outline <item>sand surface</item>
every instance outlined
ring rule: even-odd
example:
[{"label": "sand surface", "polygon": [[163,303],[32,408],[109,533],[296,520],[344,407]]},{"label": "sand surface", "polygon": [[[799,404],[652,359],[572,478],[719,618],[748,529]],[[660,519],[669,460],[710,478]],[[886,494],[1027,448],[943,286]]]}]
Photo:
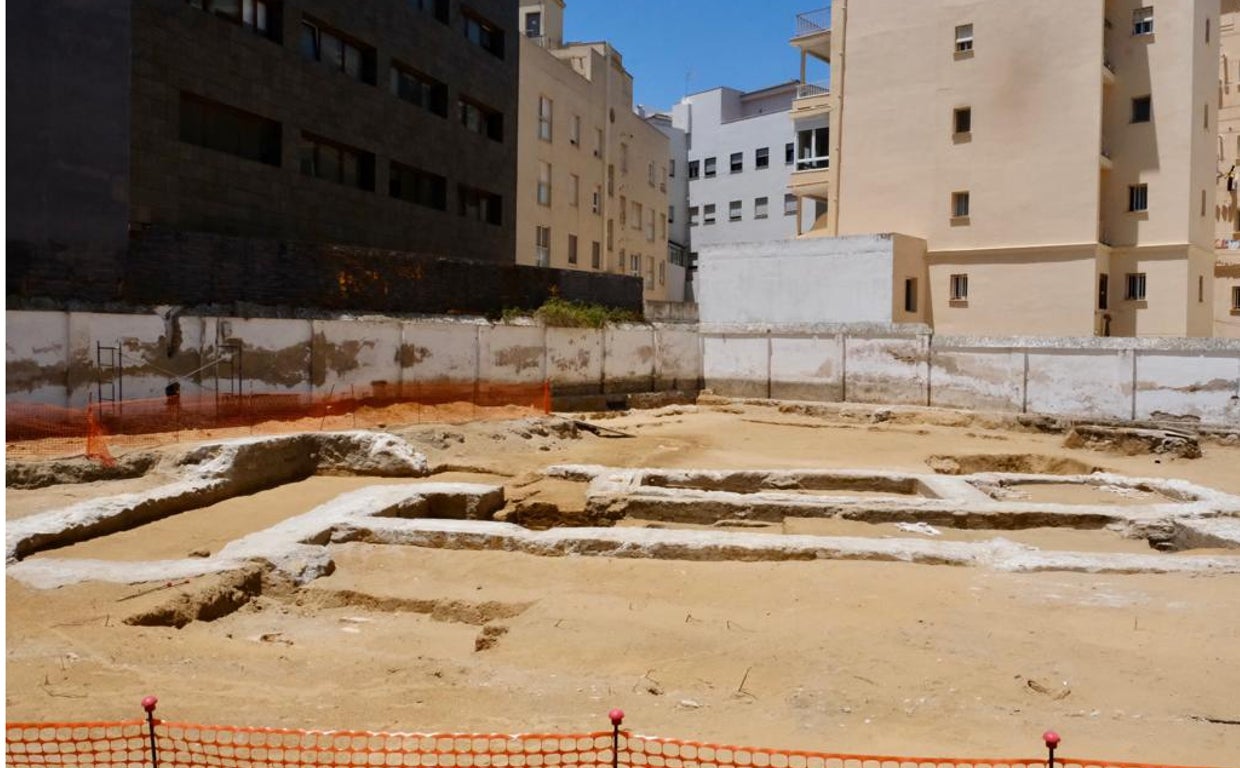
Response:
[{"label": "sand surface", "polygon": [[[10,721],[136,718],[142,695],[157,693],[164,718],[189,721],[297,727],[475,731],[577,731],[607,728],[606,710],[619,705],[629,714],[625,724],[642,733],[738,744],[850,752],[1008,757],[1042,755],[1039,734],[1050,727],[1064,735],[1063,755],[1158,763],[1240,765],[1240,727],[1207,720],[1240,720],[1240,576],[1011,574],[976,568],[857,562],[736,563],[567,558],[347,544],[331,546],[337,570],[300,590],[271,590],[229,616],[180,628],[125,625],[122,619],[213,583],[211,576],[144,594],[152,585],[83,584],[39,592],[7,579],[7,717]],[[1074,458],[1134,477],[1178,477],[1240,494],[1240,449],[1206,443],[1201,460],[1176,460],[1063,449],[1061,435],[933,424],[832,422],[753,406],[639,412],[598,422],[636,437],[557,439],[495,423],[390,428],[421,445],[433,463],[457,470],[429,479],[502,483],[510,500],[542,500],[580,509],[585,484],[540,479],[536,472],[553,462],[689,468],[871,468],[924,472],[932,454],[1025,453]],[[241,498],[45,555],[128,560],[183,556],[195,548],[218,549],[224,542],[374,480],[327,477]],[[1104,531],[1034,530],[1000,535],[1050,549],[1149,553],[1148,546]],[[30,512],[79,497],[131,490],[138,480],[6,493],[8,501]],[[908,533],[863,523],[791,519],[770,532],[889,536]],[[504,627],[493,648],[475,650],[484,626]],[[944,531],[953,540],[984,540],[986,531]]]}]

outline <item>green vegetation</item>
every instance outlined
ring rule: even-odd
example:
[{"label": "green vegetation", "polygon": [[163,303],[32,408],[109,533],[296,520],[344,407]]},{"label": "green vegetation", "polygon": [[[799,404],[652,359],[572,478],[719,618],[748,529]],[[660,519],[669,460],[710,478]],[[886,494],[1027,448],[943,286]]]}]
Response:
[{"label": "green vegetation", "polygon": [[533,316],[549,327],[579,327],[600,328],[608,324],[645,321],[641,314],[628,310],[612,308],[597,304],[588,304],[566,300],[553,295],[533,312],[511,308],[505,309],[502,314],[502,321],[508,322],[520,317],[528,317]]}]

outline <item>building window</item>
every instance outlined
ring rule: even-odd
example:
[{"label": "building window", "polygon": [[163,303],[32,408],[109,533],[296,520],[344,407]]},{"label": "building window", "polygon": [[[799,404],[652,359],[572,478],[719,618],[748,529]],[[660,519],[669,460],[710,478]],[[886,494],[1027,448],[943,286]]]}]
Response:
[{"label": "building window", "polygon": [[592,213],[597,214],[601,214],[601,204],[602,190],[600,186],[596,185],[592,195]]},{"label": "building window", "polygon": [[602,149],[604,133],[602,129],[596,129],[595,134],[595,140],[593,152],[594,157],[599,158],[602,156]]},{"label": "building window", "polygon": [[538,11],[528,12],[525,18],[525,33],[526,37],[535,38],[541,37],[542,21],[542,14]]},{"label": "building window", "polygon": [[1145,35],[1152,34],[1154,29],[1154,12],[1152,6],[1147,6],[1136,9],[1133,13],[1133,35]]},{"label": "building window", "polygon": [[1209,104],[1207,103],[1203,105],[1203,130],[1209,132]]},{"label": "building window", "polygon": [[713,225],[715,222],[715,216],[716,206],[713,204],[708,204],[703,207],[703,225]]},{"label": "building window", "polygon": [[280,123],[183,92],[180,95],[180,141],[210,149],[224,152],[277,167],[281,165],[281,128]]},{"label": "building window", "polygon": [[433,13],[435,19],[444,24],[449,23],[449,0],[408,0],[409,5],[418,11],[429,12]]},{"label": "building window", "polygon": [[580,146],[581,119],[579,115],[574,115],[570,125],[570,134],[569,139],[572,146]]},{"label": "building window", "polygon": [[1200,216],[1205,218],[1206,214],[1206,192],[1203,188],[1200,195]]},{"label": "building window", "polygon": [[958,219],[970,217],[970,197],[969,192],[965,191],[952,193],[952,217]]},{"label": "building window", "polygon": [[552,140],[552,116],[553,102],[550,98],[543,96],[539,96],[538,121],[538,135],[540,139],[548,142]]},{"label": "building window", "polygon": [[615,197],[615,168],[614,164],[609,164],[607,168],[607,191],[608,197]]},{"label": "building window", "polygon": [[699,206],[690,206],[688,210],[688,215],[689,219],[688,222],[690,227],[698,226]]},{"label": "building window", "polygon": [[309,60],[321,62],[330,69],[342,72],[352,78],[371,85],[375,84],[375,53],[374,49],[316,21],[303,18],[301,26],[301,39],[300,46],[303,57]]},{"label": "building window", "polygon": [[742,217],[742,201],[738,200],[734,200],[729,202],[729,221],[741,221]]},{"label": "building window", "polygon": [[614,220],[608,218],[606,226],[606,243],[608,252],[612,252],[614,249]]},{"label": "building window", "polygon": [[568,237],[568,263],[574,265],[578,263],[578,239],[576,235],[570,234]]},{"label": "building window", "polygon": [[730,173],[739,173],[743,171],[743,153],[738,152],[730,154]]},{"label": "building window", "polygon": [[904,311],[910,313],[915,313],[917,310],[917,282],[916,278],[906,278],[904,282]]},{"label": "building window", "polygon": [[374,191],[374,155],[369,153],[308,134],[302,133],[300,151],[300,167],[303,174],[339,184],[369,191]]},{"label": "building window", "polygon": [[1131,100],[1131,123],[1143,123],[1151,121],[1152,107],[1151,97],[1148,95],[1136,97]]},{"label": "building window", "polygon": [[502,197],[479,189],[464,186],[460,186],[458,192],[460,214],[470,219],[498,226],[502,225]]},{"label": "building window", "polygon": [[276,0],[188,0],[189,5],[242,26],[264,37],[279,42],[281,25],[280,20],[281,3]]},{"label": "building window", "polygon": [[503,116],[501,112],[492,109],[465,97],[461,97],[458,103],[461,124],[468,130],[498,142],[503,142]]},{"label": "building window", "polygon": [[967,53],[973,51],[973,24],[960,25],[955,27],[955,49],[956,53]]},{"label": "building window", "polygon": [[1126,277],[1125,300],[1143,301],[1146,297],[1146,277],[1145,273],[1128,273]]},{"label": "building window", "polygon": [[1231,312],[1240,312],[1240,286],[1233,286],[1231,292]]},{"label": "building window", "polygon": [[1197,299],[1199,303],[1204,303],[1204,276],[1199,275],[1197,287],[1198,299]]},{"label": "building window", "polygon": [[660,192],[667,192],[668,169],[664,166],[660,166],[660,175],[659,188]]},{"label": "building window", "polygon": [[670,224],[675,222],[675,205],[669,205],[668,208],[667,219]]},{"label": "building window", "polygon": [[652,160],[648,165],[648,185],[653,188],[656,182],[655,164]]},{"label": "building window", "polygon": [[829,128],[824,127],[798,131],[797,135],[798,157],[796,165],[796,171],[824,169],[829,168],[829,150],[828,146]]},{"label": "building window", "polygon": [[592,242],[591,257],[591,265],[593,269],[601,269],[601,244],[596,241]]},{"label": "building window", "polygon": [[1109,310],[1109,275],[1105,273],[1099,274],[1098,291],[1098,310]]},{"label": "building window", "polygon": [[627,143],[620,143],[620,164],[621,174],[627,175],[628,171],[628,147]]},{"label": "building window", "polygon": [[670,177],[675,177],[675,169],[676,167],[674,158],[669,159],[668,173]]},{"label": "building window", "polygon": [[552,182],[551,175],[552,171],[550,163],[539,161],[539,172],[537,186],[537,201],[539,205],[546,206],[551,206],[551,190]]},{"label": "building window", "polygon": [[622,228],[627,224],[628,216],[628,210],[627,197],[621,194],[619,201],[619,223]]},{"label": "building window", "polygon": [[795,195],[791,194],[785,194],[784,201],[784,216],[797,215],[797,199]]},{"label": "building window", "polygon": [[688,178],[692,180],[700,178],[700,162],[696,160],[688,162]]},{"label": "building window", "polygon": [[954,274],[950,276],[950,301],[967,301],[968,297],[968,274]]},{"label": "building window", "polygon": [[391,93],[406,101],[442,117],[447,117],[447,85],[428,76],[394,63],[390,68],[389,84]]},{"label": "building window", "polygon": [[655,239],[655,212],[653,208],[646,209],[646,227],[645,232],[647,241],[652,243]]},{"label": "building window", "polygon": [[704,176],[708,178],[715,177],[716,175],[716,157],[707,157],[704,162]]},{"label": "building window", "polygon": [[569,181],[568,200],[570,207],[577,207],[579,204],[579,186],[580,180],[578,175],[574,174],[570,174]]},{"label": "building window", "polygon": [[1143,212],[1148,210],[1148,185],[1144,184],[1138,184],[1129,186],[1129,212]]},{"label": "building window", "polygon": [[392,161],[390,165],[389,178],[389,193],[391,197],[403,200],[441,211],[446,210],[446,195],[447,181],[445,177]]},{"label": "building window", "polygon": [[540,267],[550,267],[550,254],[551,232],[550,227],[536,226],[536,265]]},{"label": "building window", "polygon": [[659,262],[658,267],[658,275],[659,285],[661,286],[665,285],[665,266],[666,266],[664,262]]},{"label": "building window", "polygon": [[793,164],[795,155],[795,143],[787,143],[785,146],[785,164],[789,165]]},{"label": "building window", "polygon": [[640,254],[633,254],[629,256],[628,263],[629,267],[628,268],[629,275],[636,277],[641,277],[641,258]]},{"label": "building window", "polygon": [[480,16],[470,12],[463,13],[464,35],[471,42],[500,59],[504,59],[504,38],[503,31]]},{"label": "building window", "polygon": [[658,236],[660,240],[666,240],[667,232],[668,216],[665,214],[659,214],[659,234]]},{"label": "building window", "polygon": [[1210,42],[1211,32],[1211,21],[1208,17],[1205,21],[1205,28],[1204,41],[1207,46]]},{"label": "building window", "polygon": [[631,204],[632,206],[632,214],[630,218],[630,222],[632,229],[640,231],[642,227],[643,215],[643,208],[642,204],[634,200]]},{"label": "building window", "polygon": [[755,149],[755,156],[754,165],[755,169],[761,169],[769,167],[769,148],[764,148]]},{"label": "building window", "polygon": [[971,133],[971,108],[966,107],[955,109],[953,122],[954,128],[954,133],[958,135],[966,135]]},{"label": "building window", "polygon": [[768,197],[760,197],[754,199],[754,219],[764,219],[768,218]]}]

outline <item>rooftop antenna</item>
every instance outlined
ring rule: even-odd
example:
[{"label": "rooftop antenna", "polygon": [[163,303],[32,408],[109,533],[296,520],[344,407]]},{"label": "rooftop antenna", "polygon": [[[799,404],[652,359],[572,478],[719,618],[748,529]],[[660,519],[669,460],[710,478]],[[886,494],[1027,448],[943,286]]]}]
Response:
[{"label": "rooftop antenna", "polygon": [[685,77],[684,96],[688,96],[689,94],[690,81],[694,78],[694,71],[692,67],[688,67],[685,73]]}]

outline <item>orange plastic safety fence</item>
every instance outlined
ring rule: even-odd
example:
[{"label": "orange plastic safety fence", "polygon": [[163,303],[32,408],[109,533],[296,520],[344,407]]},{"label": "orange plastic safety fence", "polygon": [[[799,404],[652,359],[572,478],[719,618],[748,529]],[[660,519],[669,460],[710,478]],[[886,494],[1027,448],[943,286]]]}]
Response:
[{"label": "orange plastic safety fence", "polygon": [[179,396],[110,402],[74,409],[32,403],[6,402],[6,440],[11,457],[86,456],[111,464],[113,450],[235,435],[389,427],[425,423],[453,423],[512,418],[551,412],[549,382],[523,384],[438,382],[407,382],[395,386],[379,385],[367,389],[329,390],[327,394],[276,394]]},{"label": "orange plastic safety fence", "polygon": [[[346,766],[354,768],[609,768],[613,763],[611,731],[575,734],[426,734],[229,727],[155,721],[158,766],[176,768],[299,768],[303,766]],[[1046,768],[1045,759],[977,759],[859,755],[721,745],[621,733],[615,763],[628,768],[960,768]],[[111,723],[8,723],[6,729],[6,761],[13,766],[75,766],[140,768],[153,765],[146,723],[137,720]],[[1056,765],[1065,768],[1173,768],[1154,764],[1056,758]]]}]

